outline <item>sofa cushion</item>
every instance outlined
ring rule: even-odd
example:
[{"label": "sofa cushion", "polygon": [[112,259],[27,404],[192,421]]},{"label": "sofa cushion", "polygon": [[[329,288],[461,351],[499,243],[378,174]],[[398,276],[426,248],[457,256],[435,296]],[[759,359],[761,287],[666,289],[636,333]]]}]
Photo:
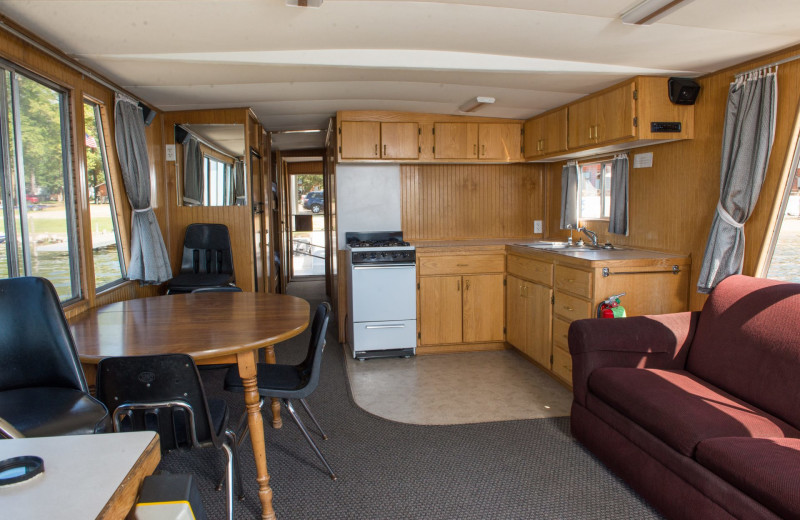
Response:
[{"label": "sofa cushion", "polygon": [[683,455],[692,457],[697,444],[702,440],[715,437],[800,437],[800,432],[788,424],[728,394],[688,372],[652,369],[607,367],[594,370],[589,379],[589,390],[608,404]]},{"label": "sofa cushion", "polygon": [[744,492],[748,494],[785,519],[800,520],[800,439],[772,438],[759,439],[726,437],[705,440],[698,444],[696,458],[698,462]]},{"label": "sofa cushion", "polygon": [[800,284],[780,282],[737,275],[725,279],[714,289],[702,310],[685,368],[690,372],[737,397],[800,428],[800,376],[800,336],[797,332],[797,321],[800,316]]}]

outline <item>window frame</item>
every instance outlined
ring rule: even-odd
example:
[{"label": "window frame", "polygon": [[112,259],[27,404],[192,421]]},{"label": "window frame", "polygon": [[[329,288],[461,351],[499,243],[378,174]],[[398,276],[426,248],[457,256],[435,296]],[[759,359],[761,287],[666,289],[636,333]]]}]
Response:
[{"label": "window frame", "polygon": [[[610,207],[606,207],[605,196],[606,187],[610,192],[610,174],[608,179],[609,185],[606,185],[606,179],[603,173],[607,164],[611,167],[613,164],[613,158],[594,158],[586,161],[577,163],[578,173],[578,184],[577,188],[578,194],[578,219],[581,221],[607,221],[610,219]],[[583,206],[583,186],[584,182],[582,171],[583,166],[598,164],[600,165],[601,192],[600,199],[600,216],[586,216],[582,214],[581,210]],[[607,211],[609,215],[604,215]]]},{"label": "window frame", "polygon": [[[12,190],[16,192],[20,208],[20,229],[23,239],[28,235],[28,229],[24,171],[23,149],[19,146],[15,146],[14,155],[16,179],[16,190],[7,184],[15,176],[11,172],[10,136],[12,131],[8,124],[10,115],[14,122],[14,137],[16,144],[22,141],[21,127],[17,124],[20,112],[19,85],[18,76],[24,77],[56,92],[59,96],[59,111],[61,135],[61,157],[64,192],[65,218],[70,276],[71,296],[60,301],[62,307],[79,302],[85,296],[81,282],[81,267],[78,218],[76,210],[76,189],[73,162],[71,105],[73,101],[73,95],[71,90],[37,73],[4,59],[0,58],[0,87],[2,91],[3,99],[0,103],[0,142],[2,159],[0,163],[4,201],[4,215],[5,223],[12,222],[11,242],[6,228],[6,260],[9,270],[8,277],[32,276],[30,253],[23,240],[22,255],[22,275],[20,271],[19,254],[13,204]],[[11,99],[7,100],[5,97],[8,87],[11,91]],[[8,72],[11,84],[6,84],[6,72]],[[11,104],[11,113],[8,112],[7,101]]]},{"label": "window frame", "polygon": [[[95,295],[127,282],[127,267],[125,261],[122,237],[118,220],[117,205],[114,184],[110,164],[108,160],[108,148],[106,144],[104,119],[107,113],[105,104],[84,94],[81,105],[85,109],[85,105],[91,105],[94,113],[97,135],[99,140],[98,145],[101,149],[101,156],[111,216],[120,268],[120,277],[112,281],[98,286],[97,279],[96,265],[94,261],[94,248],[91,255],[94,274],[93,284]],[[87,179],[86,192],[87,208],[90,203],[88,189],[88,177]],[[84,163],[88,168],[88,159],[87,152],[84,148]],[[88,233],[91,238],[91,209],[88,214],[90,223]],[[83,121],[84,133],[87,129],[86,120],[84,116]]]}]

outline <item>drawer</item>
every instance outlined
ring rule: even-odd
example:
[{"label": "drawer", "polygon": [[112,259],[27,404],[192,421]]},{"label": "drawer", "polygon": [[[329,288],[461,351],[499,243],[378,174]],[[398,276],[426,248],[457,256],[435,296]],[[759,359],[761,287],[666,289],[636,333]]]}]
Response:
[{"label": "drawer", "polygon": [[507,272],[516,276],[522,278],[548,286],[552,286],[553,280],[553,264],[515,255],[508,255],[507,260]]},{"label": "drawer", "polygon": [[554,347],[558,347],[568,352],[569,351],[568,344],[568,333],[570,322],[556,317],[553,321],[553,343]]},{"label": "drawer", "polygon": [[415,348],[417,336],[416,320],[401,320],[388,322],[359,322],[353,323],[353,328],[351,342],[352,349],[358,352],[378,350],[409,348]]},{"label": "drawer", "polygon": [[555,288],[560,290],[569,292],[588,298],[592,298],[592,273],[575,269],[561,265],[556,265],[556,283]]},{"label": "drawer", "polygon": [[570,321],[578,319],[588,318],[592,317],[591,310],[591,304],[590,302],[568,294],[557,291],[554,291],[554,313],[559,315]]},{"label": "drawer", "polygon": [[459,274],[482,273],[503,273],[505,268],[505,258],[503,254],[479,254],[475,255],[429,256],[419,257],[419,275],[442,275]]},{"label": "drawer", "polygon": [[553,373],[571,385],[572,383],[572,362],[571,355],[566,351],[560,348],[556,347],[553,350],[553,362],[552,369]]}]

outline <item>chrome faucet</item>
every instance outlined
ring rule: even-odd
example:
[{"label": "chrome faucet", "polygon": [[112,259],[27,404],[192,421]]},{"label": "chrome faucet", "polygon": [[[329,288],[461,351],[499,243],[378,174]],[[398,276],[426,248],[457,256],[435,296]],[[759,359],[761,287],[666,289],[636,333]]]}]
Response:
[{"label": "chrome faucet", "polygon": [[[598,241],[596,233],[590,230],[585,227],[576,227],[575,230],[579,232],[582,232],[588,236],[591,240],[593,246],[598,246]],[[571,224],[567,224],[567,229],[573,229]]]},{"label": "chrome faucet", "polygon": [[598,245],[597,234],[594,232],[590,230],[585,227],[577,227],[576,230],[585,234],[591,239],[593,247]]}]

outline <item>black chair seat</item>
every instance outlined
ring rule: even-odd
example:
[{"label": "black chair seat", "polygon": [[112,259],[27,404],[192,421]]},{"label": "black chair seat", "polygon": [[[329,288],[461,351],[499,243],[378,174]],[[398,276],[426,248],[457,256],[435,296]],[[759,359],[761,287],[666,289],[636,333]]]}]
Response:
[{"label": "black chair seat", "polygon": [[27,437],[39,437],[64,435],[101,433],[111,429],[111,421],[105,406],[94,398],[80,390],[68,388],[34,387],[0,391],[0,416],[11,423],[18,430]]},{"label": "black chair seat", "polygon": [[171,292],[180,291],[184,291],[189,292],[200,287],[216,287],[227,286],[234,283],[235,279],[233,275],[225,273],[209,274],[185,273],[180,273],[169,281],[169,288]]},{"label": "black chair seat", "polygon": [[194,223],[186,227],[181,264],[178,274],[167,283],[167,294],[186,293],[198,288],[235,285],[235,281],[229,232],[226,226],[221,224]]},{"label": "black chair seat", "polygon": [[[287,398],[297,399],[304,398],[311,394],[315,389],[308,384],[309,380],[308,374],[294,366],[259,363],[257,367],[257,382],[259,394],[266,397]],[[239,376],[238,367],[234,366],[228,370],[225,380],[225,390],[243,393],[244,389],[242,380]]]}]

